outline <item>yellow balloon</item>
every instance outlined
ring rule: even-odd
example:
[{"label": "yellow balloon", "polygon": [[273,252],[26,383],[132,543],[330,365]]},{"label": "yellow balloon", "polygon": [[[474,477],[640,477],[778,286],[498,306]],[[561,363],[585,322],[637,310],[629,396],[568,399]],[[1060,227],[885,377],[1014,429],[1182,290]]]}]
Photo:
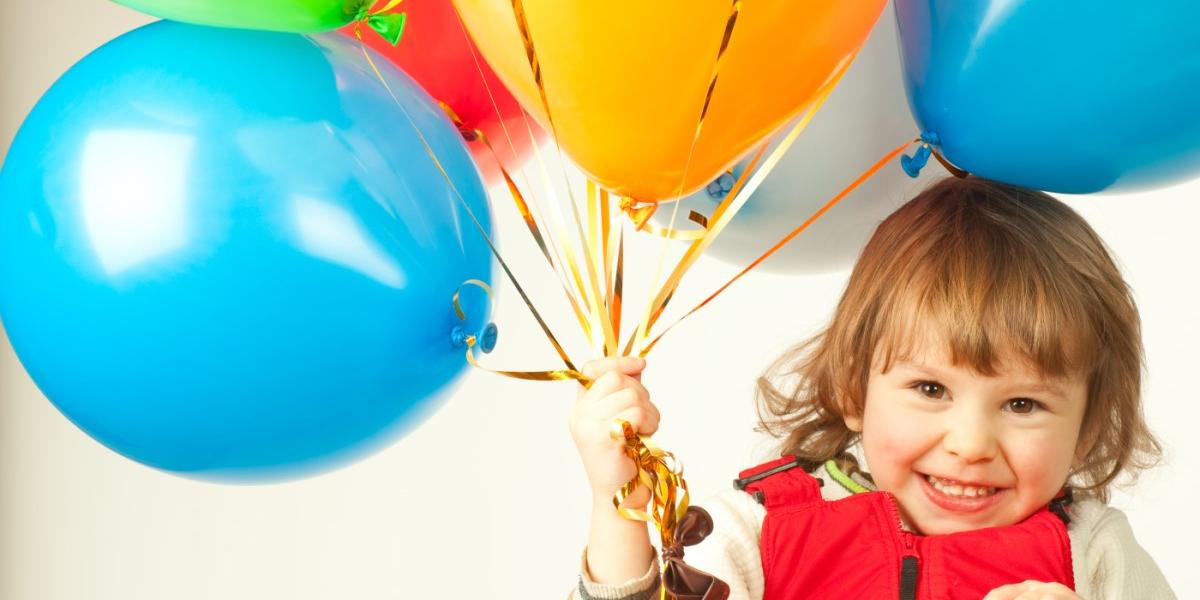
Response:
[{"label": "yellow balloon", "polygon": [[[710,182],[769,135],[800,113],[853,57],[881,13],[885,0],[506,0],[452,0],[483,55],[520,102],[592,179],[614,192],[645,202],[669,200],[694,191]],[[540,82],[535,79],[531,56],[540,74]]]}]

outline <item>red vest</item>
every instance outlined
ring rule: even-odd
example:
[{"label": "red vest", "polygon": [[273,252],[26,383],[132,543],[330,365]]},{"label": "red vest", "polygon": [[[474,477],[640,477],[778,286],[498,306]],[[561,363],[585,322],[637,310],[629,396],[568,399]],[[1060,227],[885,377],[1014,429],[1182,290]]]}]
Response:
[{"label": "red vest", "polygon": [[924,599],[981,598],[996,587],[1029,579],[1047,582],[1059,582],[1074,590],[1070,543],[1064,519],[1045,507],[1018,524],[936,536],[921,536],[903,530],[896,498],[887,492],[866,492],[831,502],[821,497],[820,481],[802,470],[790,455],[742,472],[737,484],[767,508],[760,544],[765,583],[764,600],[795,600],[805,598]]}]

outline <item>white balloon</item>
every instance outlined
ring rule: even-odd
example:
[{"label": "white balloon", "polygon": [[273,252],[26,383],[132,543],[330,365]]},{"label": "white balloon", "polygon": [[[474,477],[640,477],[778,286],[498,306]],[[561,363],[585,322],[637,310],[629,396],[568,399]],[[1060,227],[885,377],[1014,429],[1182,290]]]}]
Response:
[{"label": "white balloon", "polygon": [[[746,266],[801,223],[888,152],[919,133],[909,111],[900,64],[893,12],[890,3],[858,56],[834,91],[772,172],[706,252],[736,266]],[[931,164],[916,181],[905,174],[898,161],[886,166],[758,268],[777,272],[815,274],[849,268],[877,224],[931,179],[945,174],[939,165]],[[675,223],[679,230],[696,227],[685,220],[691,209],[709,217],[720,199],[703,189],[681,200]],[[657,224],[668,225],[674,207],[664,203],[653,217]],[[726,187],[739,175],[747,161],[741,162],[723,179]]]}]

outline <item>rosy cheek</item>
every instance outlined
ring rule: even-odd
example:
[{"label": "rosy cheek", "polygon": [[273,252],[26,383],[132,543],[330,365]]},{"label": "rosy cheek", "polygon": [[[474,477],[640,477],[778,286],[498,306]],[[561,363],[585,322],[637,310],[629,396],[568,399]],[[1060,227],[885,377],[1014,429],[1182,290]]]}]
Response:
[{"label": "rosy cheek", "polygon": [[880,411],[868,425],[872,426],[866,436],[879,451],[894,461],[908,461],[916,458],[925,453],[936,438],[936,427],[930,415],[918,414],[897,407],[892,410]]},{"label": "rosy cheek", "polygon": [[910,423],[901,417],[870,422],[864,433],[864,448],[869,466],[878,483],[888,488],[892,484],[900,484],[911,469],[915,461],[925,454],[930,446],[928,430],[921,427],[920,423]]},{"label": "rosy cheek", "polygon": [[1057,492],[1068,474],[1074,450],[1061,440],[1050,437],[1039,437],[1022,442],[1006,444],[1005,456],[1025,495],[1036,498],[1040,501],[1041,497],[1051,496]]}]

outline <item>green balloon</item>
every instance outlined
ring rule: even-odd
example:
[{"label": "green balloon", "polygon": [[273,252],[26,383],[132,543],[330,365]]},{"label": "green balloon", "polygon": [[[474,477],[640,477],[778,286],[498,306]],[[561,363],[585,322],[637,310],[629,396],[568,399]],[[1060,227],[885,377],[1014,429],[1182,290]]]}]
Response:
[{"label": "green balloon", "polygon": [[326,31],[338,28],[365,17],[374,0],[112,0],[118,3],[148,14],[166,19],[204,25],[239,28],[302,33]]}]

